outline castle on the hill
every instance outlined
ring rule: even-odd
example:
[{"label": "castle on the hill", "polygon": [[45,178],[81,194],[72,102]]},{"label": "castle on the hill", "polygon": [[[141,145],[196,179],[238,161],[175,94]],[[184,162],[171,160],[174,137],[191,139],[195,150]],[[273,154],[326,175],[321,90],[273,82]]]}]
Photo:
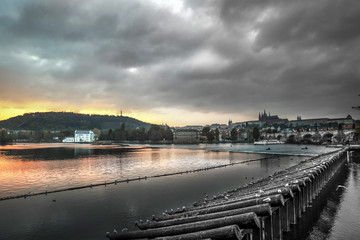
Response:
[{"label": "castle on the hill", "polygon": [[264,113],[259,113],[259,121],[264,122],[270,121],[273,120],[279,120],[279,119],[278,115],[275,115],[271,116],[269,111],[268,115],[264,109]]}]

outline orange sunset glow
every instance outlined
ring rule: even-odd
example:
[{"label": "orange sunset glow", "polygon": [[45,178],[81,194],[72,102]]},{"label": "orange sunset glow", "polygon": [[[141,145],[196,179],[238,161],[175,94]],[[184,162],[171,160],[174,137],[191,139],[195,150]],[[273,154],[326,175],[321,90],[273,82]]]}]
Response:
[{"label": "orange sunset glow", "polygon": [[6,120],[6,119],[27,113],[40,112],[71,112],[85,114],[116,115],[120,115],[120,111],[122,110],[124,116],[132,117],[145,122],[156,124],[167,124],[171,126],[183,126],[191,123],[200,125],[205,124],[210,124],[214,122],[225,122],[232,117],[236,117],[237,120],[244,120],[253,118],[253,116],[240,115],[236,114],[228,115],[228,118],[222,114],[211,112],[207,113],[197,112],[192,112],[187,110],[174,108],[156,108],[151,111],[127,111],[123,109],[112,109],[105,106],[84,106],[82,109],[75,105],[72,106],[67,104],[66,105],[50,102],[29,102],[18,104],[4,102],[0,104],[0,120]]}]

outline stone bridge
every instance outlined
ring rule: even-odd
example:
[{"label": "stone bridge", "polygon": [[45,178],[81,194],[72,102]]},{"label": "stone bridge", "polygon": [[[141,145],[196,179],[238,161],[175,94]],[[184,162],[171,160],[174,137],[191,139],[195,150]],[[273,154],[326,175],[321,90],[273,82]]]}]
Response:
[{"label": "stone bridge", "polygon": [[262,133],[261,136],[262,139],[277,139],[284,142],[290,142],[299,143],[303,142],[308,143],[321,143],[325,142],[332,143],[342,143],[353,140],[354,135],[355,131],[352,129],[345,130],[335,130],[317,131],[291,132],[269,133]]}]

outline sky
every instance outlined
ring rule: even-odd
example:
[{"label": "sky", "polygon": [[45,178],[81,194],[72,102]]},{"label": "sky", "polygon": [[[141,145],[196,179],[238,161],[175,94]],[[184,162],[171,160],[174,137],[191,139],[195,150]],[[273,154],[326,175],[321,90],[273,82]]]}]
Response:
[{"label": "sky", "polygon": [[230,119],[235,122],[257,119],[259,112],[266,111],[284,118],[293,119],[300,115],[304,118],[331,117],[346,117],[349,113],[356,119],[360,119],[360,112],[351,107],[360,105],[360,2],[356,0],[208,0],[127,0],[2,0],[0,11],[0,120],[29,112],[56,111],[70,111],[80,113],[117,115],[122,111],[123,115],[158,124],[165,123],[174,126],[226,123]]}]

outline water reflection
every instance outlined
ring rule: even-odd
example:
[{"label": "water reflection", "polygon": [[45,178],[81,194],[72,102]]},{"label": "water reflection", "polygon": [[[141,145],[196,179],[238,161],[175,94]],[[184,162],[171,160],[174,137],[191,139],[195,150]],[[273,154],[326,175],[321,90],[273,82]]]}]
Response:
[{"label": "water reflection", "polygon": [[252,159],[263,158],[262,154],[253,154],[222,152],[206,151],[200,150],[147,148],[136,146],[129,147],[115,146],[70,145],[29,144],[27,145],[13,145],[12,148],[1,148],[0,169],[0,197],[26,194],[35,192],[50,191],[63,188],[115,181],[120,180],[178,172],[204,168],[227,164]]},{"label": "water reflection", "polygon": [[[166,209],[174,208],[191,205],[195,201],[203,201],[205,193],[211,196],[242,185],[259,178],[265,177],[299,162],[306,158],[301,156],[274,156],[270,158],[214,170],[134,182],[53,194],[28,198],[5,201],[0,201],[0,213],[7,218],[0,218],[0,239],[105,239],[104,234],[114,228],[120,230],[124,227],[134,229],[134,221],[148,218],[153,214],[160,214]],[[36,191],[81,185],[118,179],[159,174],[164,173],[215,166],[252,159],[263,158],[267,155],[250,153],[241,153],[236,151],[254,146],[228,145],[198,146],[202,150],[194,149],[194,145],[187,149],[178,149],[171,146],[165,148],[145,148],[141,146],[123,147],[119,146],[65,145],[33,144],[35,145],[4,147],[0,148],[0,194],[11,195],[31,191]],[[289,154],[292,148],[299,148],[296,146],[284,146],[276,151]],[[324,149],[319,147],[319,153]]]},{"label": "water reflection", "polygon": [[349,175],[344,183],[347,188],[341,190],[342,197],[340,202],[337,207],[338,211],[335,217],[335,221],[333,225],[331,230],[329,239],[333,240],[340,239],[358,239],[360,232],[359,215],[360,217],[360,194],[359,196],[360,188],[358,173],[360,170],[360,165],[357,163],[356,163],[349,164]]},{"label": "water reflection", "polygon": [[[104,239],[104,233],[115,228],[119,231],[123,228],[134,229],[134,221],[148,218],[155,214],[160,214],[167,209],[189,206],[195,201],[202,202],[206,193],[211,196],[242,185],[261,177],[269,175],[279,170],[277,166],[279,159],[268,159],[214,170],[161,178],[150,179],[146,181],[137,181],[126,184],[121,184],[95,188],[28,198],[5,201],[0,202],[0,212],[6,216],[13,216],[10,220],[0,219],[0,233],[5,233],[4,239]],[[296,157],[290,163],[288,158],[282,157],[279,164],[283,168],[295,164],[305,158]],[[12,225],[27,226],[19,229]],[[273,161],[267,165],[263,161]],[[220,157],[220,152],[215,158]],[[205,157],[209,153],[203,153]],[[51,201],[56,198],[56,202]]]},{"label": "water reflection", "polygon": [[[146,144],[145,146],[153,148],[160,148],[183,149],[206,150],[220,152],[222,151],[240,153],[256,153],[281,155],[285,155],[289,154],[293,155],[312,156],[336,150],[337,149],[330,148],[320,145],[315,145],[291,144],[271,145],[270,150],[266,150],[270,147],[264,145],[260,145],[237,143],[238,144],[230,143],[223,143],[219,144],[204,144],[188,145],[184,144],[176,145],[166,145]],[[134,144],[131,146],[144,146],[140,145]]]}]

